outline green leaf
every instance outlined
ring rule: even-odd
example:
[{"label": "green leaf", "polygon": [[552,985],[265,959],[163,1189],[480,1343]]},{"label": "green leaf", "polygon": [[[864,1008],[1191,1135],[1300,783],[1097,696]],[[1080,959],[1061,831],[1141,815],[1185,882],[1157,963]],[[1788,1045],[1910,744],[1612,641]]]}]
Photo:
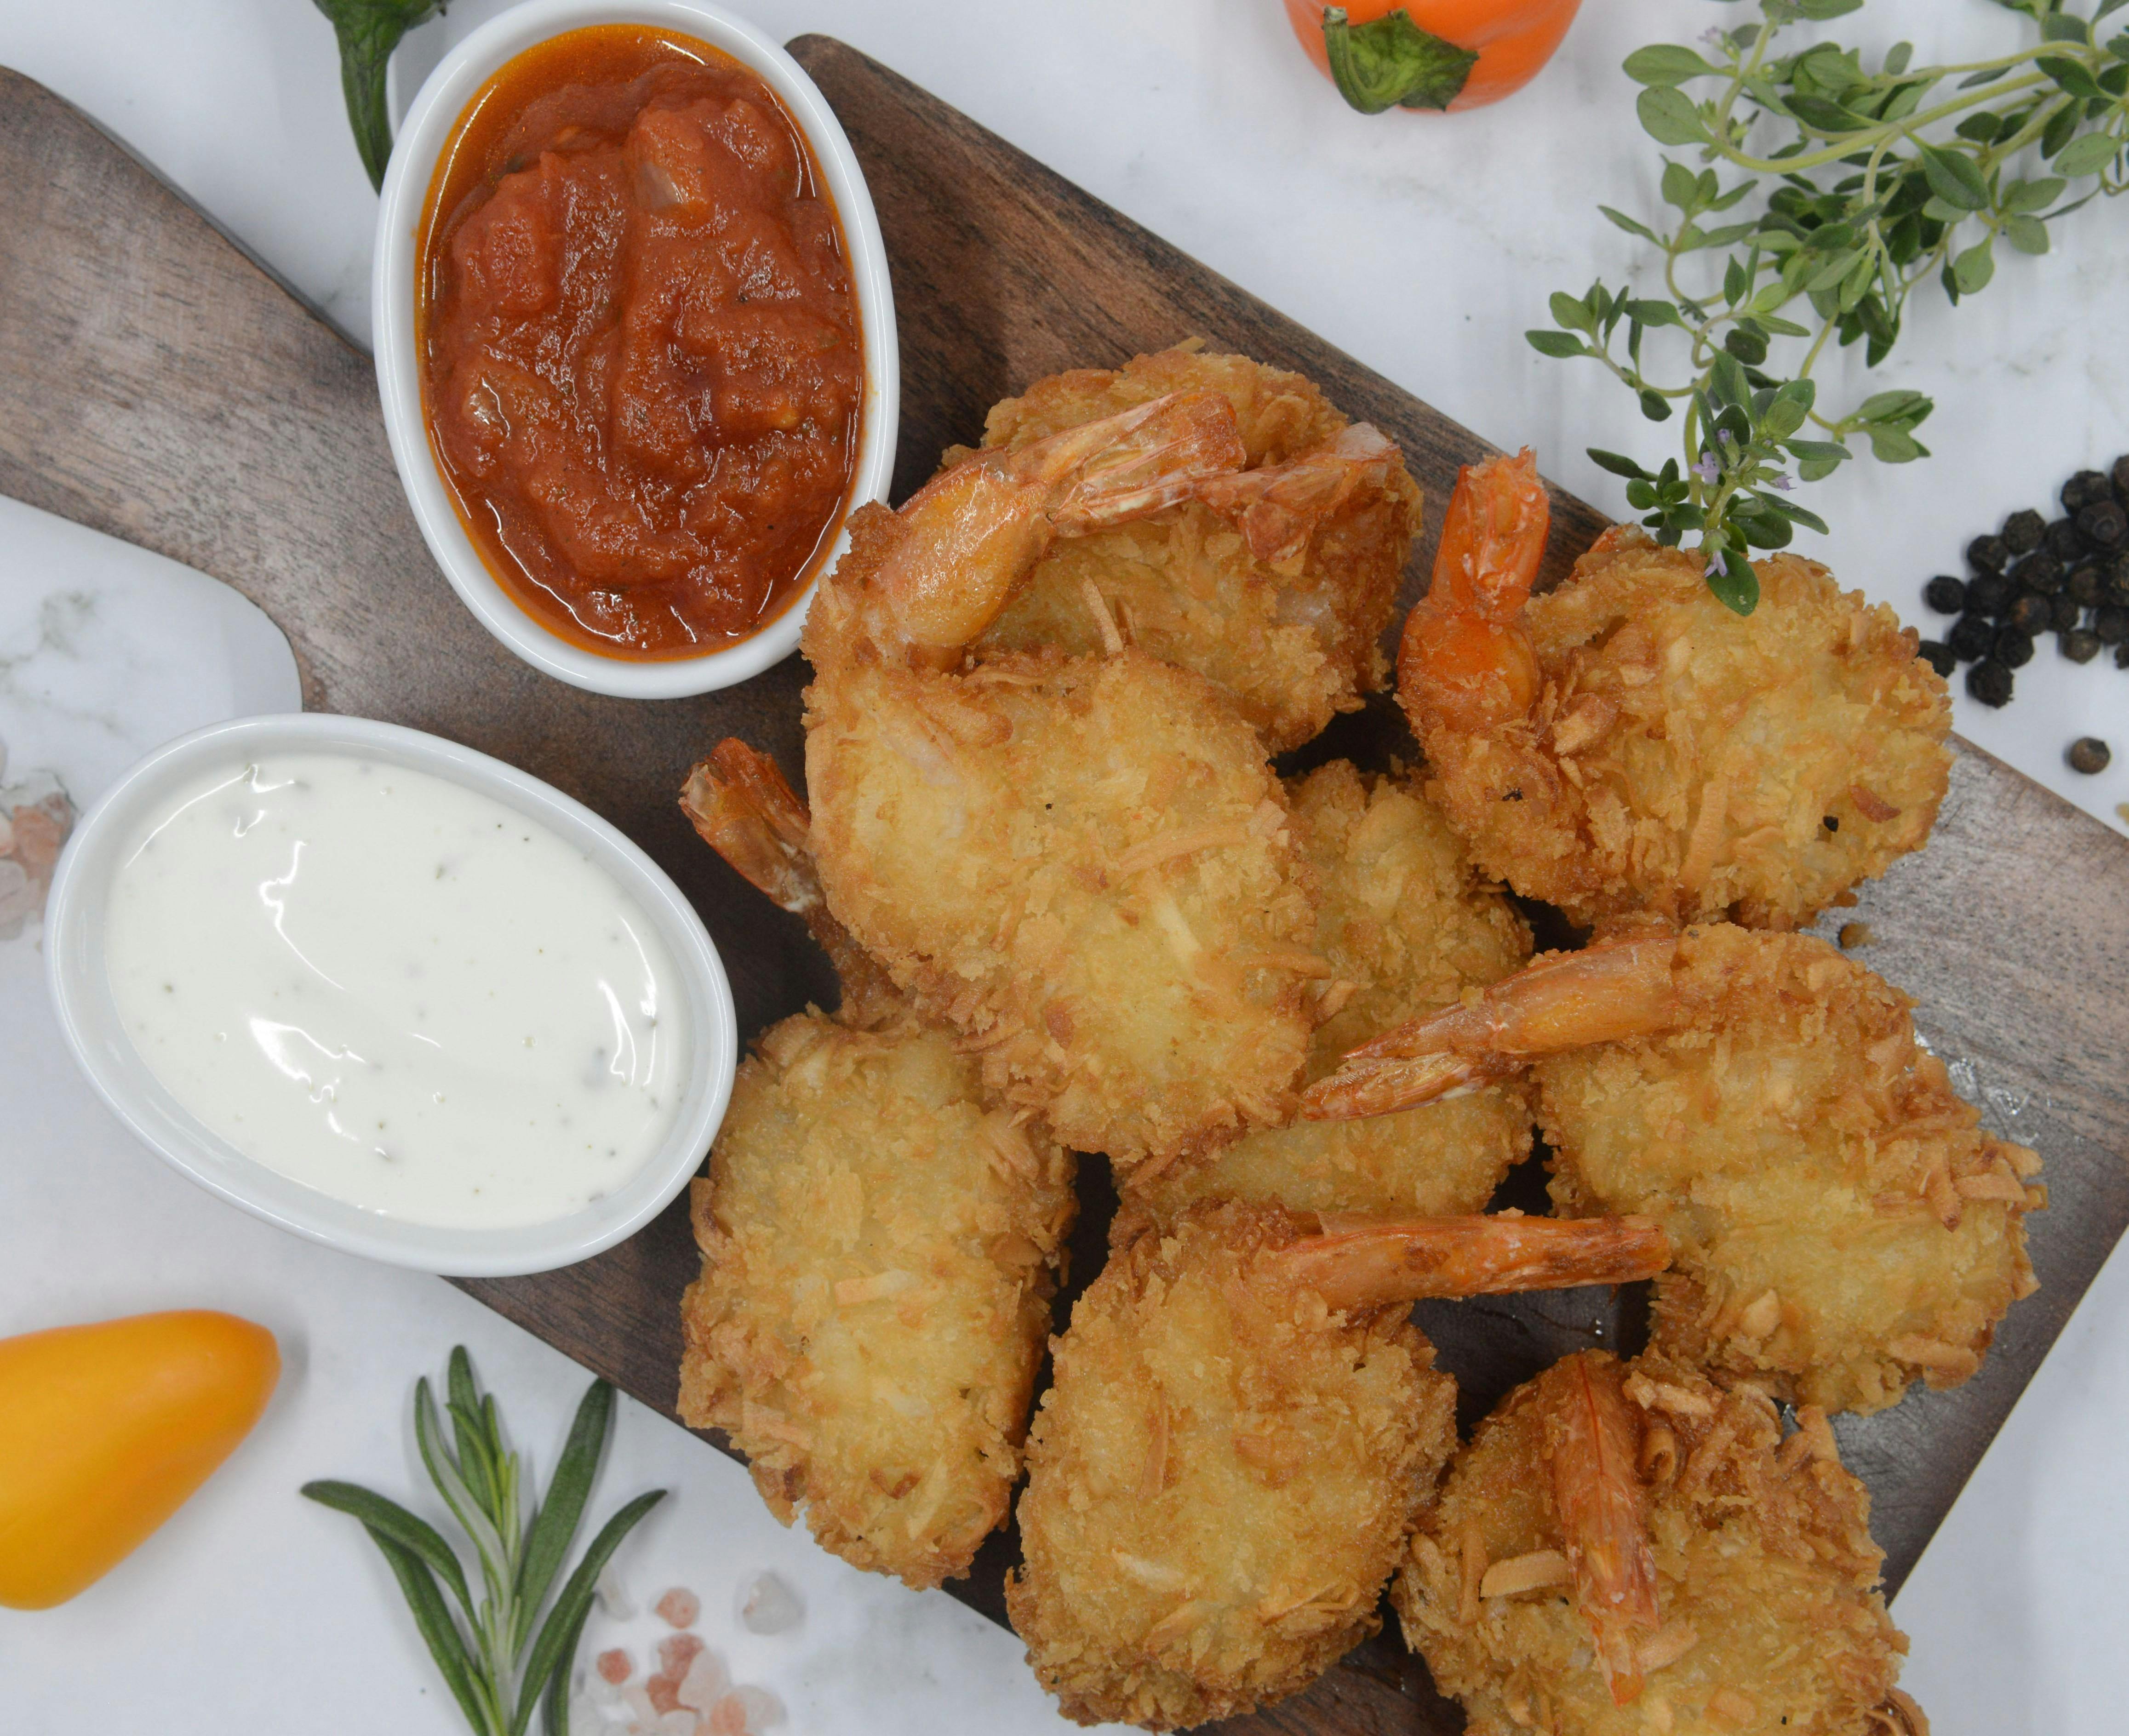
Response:
[{"label": "green leaf", "polygon": [[2032,181],[2014,180],[2001,190],[2000,206],[2004,212],[2012,213],[2041,212],[2051,204],[2065,192],[2067,183],[2060,174]]},{"label": "green leaf", "polygon": [[1674,85],[1687,79],[1717,74],[1720,69],[1710,64],[1691,49],[1675,45],[1657,44],[1638,49],[1622,63],[1622,69],[1635,83],[1651,86]]},{"label": "green leaf", "polygon": [[1558,325],[1567,329],[1593,334],[1596,328],[1596,318],[1588,307],[1584,302],[1562,292],[1551,293],[1549,304],[1552,316]]},{"label": "green leaf", "polygon": [[360,159],[374,188],[380,188],[392,146],[391,128],[386,106],[386,70],[392,52],[407,31],[443,11],[443,0],[314,0],[320,12],[332,23],[339,46],[344,100]]},{"label": "green leaf", "polygon": [[1785,442],[1786,449],[1801,461],[1836,464],[1851,456],[1847,447],[1837,442],[1817,440],[1793,439]]},{"label": "green leaf", "polygon": [[1631,459],[1617,454],[1593,448],[1586,449],[1588,456],[1601,468],[1612,474],[1631,479],[1648,479],[1650,474],[1644,467]]},{"label": "green leaf", "polygon": [[1813,512],[1791,502],[1779,494],[1755,491],[1752,497],[1768,511],[1822,534],[1828,534],[1828,528],[1824,521]]},{"label": "green leaf", "polygon": [[542,1703],[542,1716],[547,1736],[569,1736],[569,1689],[574,1660],[590,1611],[588,1603],[562,1646],[555,1667],[550,1677]]},{"label": "green leaf", "polygon": [[1647,420],[1660,422],[1669,419],[1672,413],[1672,408],[1667,399],[1655,391],[1645,389],[1639,393],[1639,403],[1643,414]]},{"label": "green leaf", "polygon": [[1896,76],[1903,72],[1910,63],[1912,53],[1912,44],[1907,41],[1896,42],[1885,54],[1883,62],[1883,71],[1887,75]]},{"label": "green leaf", "polygon": [[397,1578],[417,1628],[432,1658],[474,1731],[484,1734],[495,1729],[496,1720],[481,1697],[482,1675],[422,1562],[410,1549],[380,1531],[371,1528],[369,1533]]},{"label": "green leaf", "polygon": [[2041,18],[2041,33],[2043,41],[2067,41],[2089,45],[2091,39],[2089,26],[2085,21],[2071,15],[2055,12]]},{"label": "green leaf", "polygon": [[357,1518],[374,1534],[384,1536],[407,1550],[443,1579],[471,1620],[474,1615],[474,1605],[460,1563],[442,1536],[425,1521],[387,1498],[357,1486],[334,1480],[317,1480],[304,1484],[298,1492],[315,1502]]},{"label": "green leaf", "polygon": [[1352,26],[1343,7],[1325,7],[1322,26],[1333,81],[1350,106],[1363,114],[1376,114],[1394,106],[1416,109],[1446,110],[1460,93],[1479,57],[1477,50],[1462,48],[1419,27],[1402,7],[1369,23]]},{"label": "green leaf", "polygon": [[513,1646],[521,1646],[569,1551],[590,1493],[611,1426],[614,1401],[614,1389],[602,1379],[588,1386],[575,1414],[567,1442],[555,1467],[546,1496],[531,1529],[519,1573],[517,1631],[512,1635]]},{"label": "green leaf", "polygon": [[485,1577],[499,1589],[506,1553],[498,1529],[445,1450],[441,1422],[425,1377],[417,1383],[414,1416],[417,1449],[441,1497],[473,1542]]},{"label": "green leaf", "polygon": [[1908,432],[1895,426],[1874,426],[1865,430],[1874,457],[1882,462],[1896,464],[1908,462],[1926,454],[1926,449]]},{"label": "green leaf", "polygon": [[1665,202],[1689,214],[1699,204],[1698,177],[1684,165],[1670,159],[1665,159],[1660,183],[1660,194]]},{"label": "green leaf", "polygon": [[1719,566],[1711,559],[1703,570],[1705,583],[1719,601],[1740,616],[1750,616],[1756,607],[1760,592],[1756,574],[1741,551],[1707,551],[1722,554],[1727,564]]},{"label": "green leaf", "polygon": [[509,1726],[509,1736],[520,1736],[528,1725],[537,1698],[564,1655],[564,1648],[580,1628],[589,1606],[598,1576],[626,1534],[664,1496],[665,1490],[655,1490],[641,1496],[616,1513],[599,1532],[561,1591],[534,1642],[525,1667],[522,1698]]},{"label": "green leaf", "polygon": [[2019,252],[2031,255],[2045,254],[2050,250],[2050,241],[2046,226],[2039,219],[2026,214],[2010,216],[2005,222],[2003,233],[2011,245]]},{"label": "green leaf", "polygon": [[1598,208],[1601,213],[1616,226],[1627,232],[1660,245],[1660,238],[1646,226],[1611,207],[1599,204]]},{"label": "green leaf", "polygon": [[1655,507],[1658,502],[1657,491],[1649,482],[1637,478],[1629,481],[1624,492],[1629,506],[1636,510],[1646,511]]},{"label": "green leaf", "polygon": [[1984,145],[1993,140],[2005,129],[2004,117],[1984,109],[1966,117],[1954,129],[1959,136]]},{"label": "green leaf", "polygon": [[1765,337],[1743,328],[1734,328],[1725,335],[1723,349],[1748,365],[1755,366],[1765,361],[1769,345]]},{"label": "green leaf", "polygon": [[1789,96],[1786,106],[1797,119],[1817,131],[1835,135],[1856,131],[1869,124],[1866,120],[1839,104],[1822,98],[1800,93]]},{"label": "green leaf", "polygon": [[1706,130],[1693,102],[1675,88],[1655,85],[1644,89],[1636,101],[1636,112],[1644,131],[1662,145],[1675,146],[1707,143]]},{"label": "green leaf", "polygon": [[2129,5],[2129,0],[2101,0],[2101,3],[2096,8],[2093,16],[2093,21],[2095,25],[2100,21],[2125,5]]},{"label": "green leaf", "polygon": [[1682,326],[1684,322],[1674,304],[1667,301],[1651,299],[1629,300],[1625,305],[1630,318],[1651,328]]},{"label": "green leaf", "polygon": [[2063,56],[2046,55],[2039,58],[2035,63],[2037,69],[2049,76],[2063,91],[2081,98],[2104,98],[2105,93],[2084,66],[2077,61]]},{"label": "green leaf", "polygon": [[[2062,176],[2074,178],[2101,172],[2122,149],[2122,141],[2107,133],[2095,132],[2075,139],[2062,149],[2055,159],[2054,165]],[[2056,183],[2059,192],[2061,183]]]},{"label": "green leaf", "polygon": [[1933,194],[1950,206],[1968,212],[1984,209],[1988,202],[1988,183],[1976,162],[1964,153],[1920,143],[1917,147]]},{"label": "green leaf", "polygon": [[1975,294],[1988,285],[1993,274],[1993,240],[1985,240],[1960,254],[1951,264],[1955,279],[1962,295]]},{"label": "green leaf", "polygon": [[1531,329],[1524,334],[1531,346],[1544,355],[1563,359],[1593,354],[1582,340],[1566,332]]},{"label": "green leaf", "polygon": [[2041,149],[2043,159],[2051,159],[2069,143],[2075,134],[2079,121],[2079,111],[2073,104],[2065,103],[2050,117],[2041,135]]}]

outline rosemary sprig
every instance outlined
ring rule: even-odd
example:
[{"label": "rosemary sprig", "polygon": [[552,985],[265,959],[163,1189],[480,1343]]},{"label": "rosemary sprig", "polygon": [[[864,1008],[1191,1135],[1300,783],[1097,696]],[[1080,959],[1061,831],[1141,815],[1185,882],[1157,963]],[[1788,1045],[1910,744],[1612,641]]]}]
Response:
[{"label": "rosemary sprig", "polygon": [[[1879,460],[1898,464],[1928,454],[1914,432],[1935,407],[1922,392],[1879,392],[1837,415],[1821,408],[1812,372],[1829,345],[1862,343],[1870,367],[1893,348],[1913,289],[1934,278],[1954,304],[1992,282],[1997,240],[2029,255],[2049,251],[2049,225],[2097,196],[2129,188],[2129,31],[2101,42],[2097,26],[2129,0],[2102,0],[2088,18],[2065,10],[2060,0],[1996,0],[2033,21],[2037,40],[2013,54],[1961,64],[1914,69],[1909,44],[1895,45],[1871,70],[1858,50],[1822,41],[1784,54],[1774,50],[1788,27],[1859,11],[1865,0],[1760,0],[1760,21],[1706,33],[1712,58],[1683,45],[1651,45],[1627,57],[1623,69],[1643,88],[1636,106],[1642,128],[1663,145],[1697,150],[1701,168],[1666,158],[1660,190],[1675,215],[1654,227],[1607,206],[1598,207],[1612,224],[1660,250],[1665,294],[1644,297],[1594,283],[1584,296],[1552,295],[1553,329],[1526,334],[1542,354],[1593,358],[1636,393],[1644,416],[1660,422],[1682,408],[1682,454],[1654,472],[1624,455],[1591,448],[1593,461],[1627,480],[1627,500],[1666,546],[1694,535],[1708,585],[1733,611],[1748,615],[1758,601],[1749,552],[1786,545],[1797,524],[1824,532],[1824,521],[1788,499],[1789,464],[1805,483],[1830,475],[1862,438]],[[1676,332],[1687,348],[1683,376],[1660,377],[1643,356],[1645,338]],[[1777,371],[1771,354],[1798,346],[1801,357]],[[1710,79],[1713,93],[1696,102],[1684,88]],[[1725,186],[1721,167],[1741,172]]]},{"label": "rosemary sprig", "polygon": [[476,1736],[523,1736],[536,1705],[544,1700],[545,1728],[554,1736],[566,1736],[569,1679],[598,1574],[626,1534],[664,1496],[661,1489],[638,1496],[608,1519],[540,1619],[578,1529],[612,1424],[613,1388],[595,1381],[581,1400],[545,1502],[525,1524],[519,1459],[506,1446],[495,1399],[478,1392],[469,1355],[462,1345],[450,1353],[446,1386],[450,1444],[427,1379],[419,1380],[414,1397],[417,1446],[436,1489],[470,1543],[482,1583],[478,1605],[458,1554],[436,1529],[385,1496],[349,1483],[320,1480],[302,1486],[303,1496],[360,1520],[398,1580],[422,1637]]}]

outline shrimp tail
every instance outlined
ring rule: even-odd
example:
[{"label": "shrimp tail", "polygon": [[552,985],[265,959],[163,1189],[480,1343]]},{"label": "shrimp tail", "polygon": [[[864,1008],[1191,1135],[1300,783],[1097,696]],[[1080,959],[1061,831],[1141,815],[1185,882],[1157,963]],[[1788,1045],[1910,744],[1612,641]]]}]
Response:
[{"label": "shrimp tail", "polygon": [[1006,607],[1055,540],[1129,521],[1173,507],[1207,478],[1240,469],[1247,459],[1232,405],[1217,392],[1176,392],[1020,446],[978,452],[926,483],[897,513],[901,531],[869,578],[864,597],[867,634],[880,653],[920,668],[946,670]]},{"label": "shrimp tail", "polygon": [[1283,1285],[1313,1291],[1333,1310],[1358,1311],[1406,1303],[1427,1297],[1456,1297],[1640,1281],[1667,1268],[1672,1257],[1668,1236],[1653,1220],[1635,1217],[1563,1220],[1506,1214],[1385,1221],[1318,1214],[1316,1230],[1265,1256],[1267,1275]]},{"label": "shrimp tail", "polygon": [[1407,618],[1398,653],[1399,698],[1422,737],[1434,724],[1469,734],[1528,716],[1538,697],[1540,678],[1536,654],[1520,619],[1541,561],[1550,528],[1549,502],[1529,448],[1514,458],[1500,456],[1461,469],[1446,513],[1429,591]]},{"label": "shrimp tail", "polygon": [[802,917],[835,968],[843,991],[841,1020],[856,1029],[869,1029],[900,1014],[905,1003],[883,968],[829,911],[812,853],[810,812],[774,759],[735,738],[726,738],[692,768],[680,792],[679,805],[701,837],[732,868],[781,908]]},{"label": "shrimp tail", "polygon": [[1208,478],[1196,485],[1194,497],[1236,526],[1255,559],[1279,568],[1300,561],[1315,530],[1365,485],[1381,488],[1398,455],[1396,446],[1369,424],[1355,424],[1343,429],[1332,442],[1284,464]]},{"label": "shrimp tail", "polygon": [[1631,1705],[1644,1686],[1635,1636],[1652,1634],[1661,1625],[1655,1560],[1649,1535],[1646,1493],[1637,1468],[1640,1428],[1624,1391],[1623,1369],[1610,1357],[1587,1354],[1569,1358],[1541,1376],[1546,1451],[1555,1505],[1578,1603],[1591,1632],[1598,1662],[1615,1705]]},{"label": "shrimp tail", "polygon": [[1410,1021],[1350,1051],[1337,1070],[1305,1091],[1299,1111],[1305,1120],[1344,1120],[1387,1114],[1469,1091],[1509,1074],[1531,1058],[1596,1044],[1674,1029],[1686,1009],[1674,975],[1679,937],[1669,933],[1595,944],[1582,951],[1546,955],[1473,999]]}]

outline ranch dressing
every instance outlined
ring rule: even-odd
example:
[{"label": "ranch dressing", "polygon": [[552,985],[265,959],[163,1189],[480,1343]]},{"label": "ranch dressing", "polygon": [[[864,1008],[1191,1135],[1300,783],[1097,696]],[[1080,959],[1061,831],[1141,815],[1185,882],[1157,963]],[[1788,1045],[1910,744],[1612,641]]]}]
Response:
[{"label": "ranch dressing", "polygon": [[354,754],[293,751],[199,777],[162,802],[121,860],[107,911],[106,967],[123,1025],[150,1068],[182,1105],[249,1158],[339,1199],[409,1222],[463,1228],[525,1225],[568,1214],[625,1182],[662,1143],[679,1105],[689,1034],[674,960],[643,912],[606,873],[564,839],[507,806],[441,778]]}]

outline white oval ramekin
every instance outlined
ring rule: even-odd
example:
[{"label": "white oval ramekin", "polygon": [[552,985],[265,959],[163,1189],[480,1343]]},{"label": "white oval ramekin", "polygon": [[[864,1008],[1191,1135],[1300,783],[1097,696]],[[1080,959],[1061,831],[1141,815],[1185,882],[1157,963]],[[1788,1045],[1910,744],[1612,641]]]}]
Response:
[{"label": "white oval ramekin", "polygon": [[[212,725],[179,738],[143,759],[91,808],[69,842],[50,891],[45,939],[49,987],[67,1040],[88,1078],[128,1128],[182,1175],[255,1216],[330,1247],[393,1264],[466,1277],[524,1274],[574,1263],[622,1240],[660,1212],[692,1177],[714,1138],[727,1103],[739,1053],[735,1011],[722,961],[698,916],[664,873],[628,838],[580,803],[517,768],[437,736],[369,720],[313,713],[254,717]],[[612,879],[667,944],[688,1006],[690,1034],[684,1096],[664,1141],[626,1183],[580,1210],[543,1223],[489,1229],[417,1225],[356,1206],[278,1172],[241,1153],[177,1101],[126,1036],[111,987],[103,951],[108,900],[122,851],[169,792],[198,774],[278,751],[345,754],[427,773],[503,803],[571,844]]]},{"label": "white oval ramekin", "polygon": [[[898,349],[888,262],[870,194],[841,124],[807,74],[779,45],[750,23],[698,0],[527,0],[474,31],[440,62],[417,93],[394,143],[379,206],[371,286],[376,369],[388,441],[407,499],[430,549],[457,593],[488,631],[528,663],[573,686],[617,697],[650,699],[685,697],[734,685],[781,660],[795,649],[815,587],[813,582],[751,637],[695,658],[645,661],[603,655],[569,642],[529,613],[504,588],[467,532],[437,462],[426,423],[414,312],[421,224],[435,169],[474,98],[506,62],[564,31],[598,25],[641,24],[693,37],[730,56],[764,81],[807,136],[842,226],[864,349],[865,399],[856,468],[845,511],[887,497],[895,454],[899,407]],[[841,526],[818,573],[839,557],[848,539]]]}]

